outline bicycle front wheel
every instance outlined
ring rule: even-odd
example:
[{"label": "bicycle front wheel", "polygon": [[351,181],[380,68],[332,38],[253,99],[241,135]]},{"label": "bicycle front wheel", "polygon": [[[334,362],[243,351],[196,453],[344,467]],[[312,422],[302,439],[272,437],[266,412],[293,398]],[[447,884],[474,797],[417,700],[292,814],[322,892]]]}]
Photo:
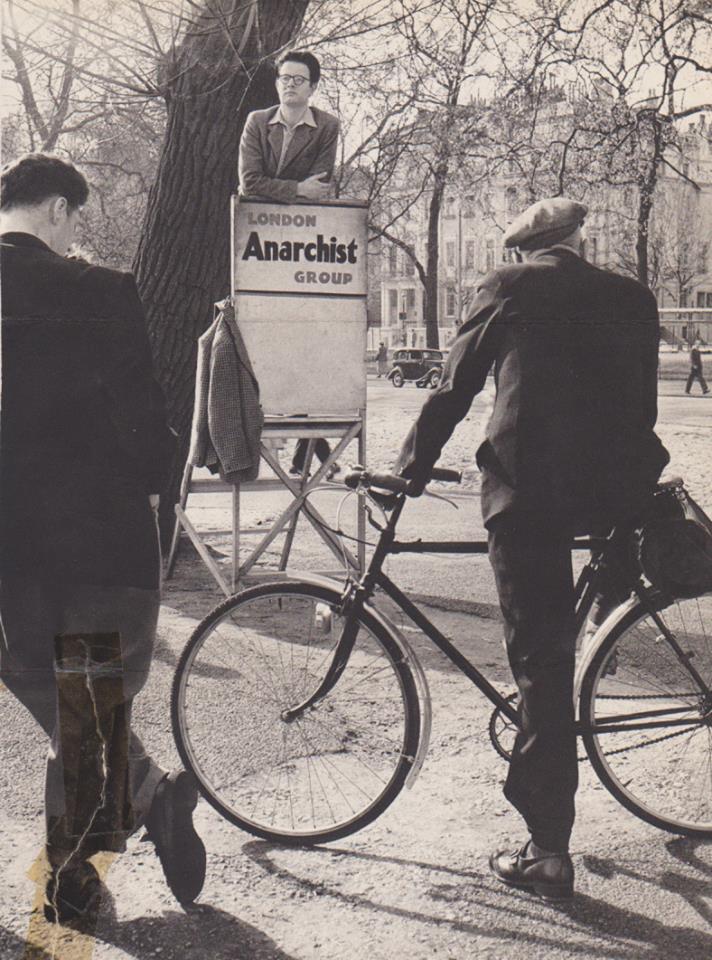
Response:
[{"label": "bicycle front wheel", "polygon": [[338,589],[294,581],[266,584],[243,591],[216,608],[196,629],[179,660],[172,691],[172,717],[175,740],[184,765],[195,774],[202,794],[227,820],[259,837],[284,843],[307,844],[332,841],[353,833],[379,816],[400,791],[416,756],[420,730],[420,709],[414,677],[398,640],[367,609],[361,615],[351,658],[335,686],[324,698],[290,723],[281,718],[284,711],[305,701],[316,690],[330,664],[345,622],[339,611],[342,596]]},{"label": "bicycle front wheel", "polygon": [[[712,595],[660,605],[658,615],[666,630],[638,603],[620,618],[600,644],[582,681],[580,704],[580,718],[584,742],[592,764],[605,787],[632,813],[657,827],[680,835],[712,837],[712,696],[709,691],[712,684]],[[667,630],[679,647],[678,651],[667,637]]]}]

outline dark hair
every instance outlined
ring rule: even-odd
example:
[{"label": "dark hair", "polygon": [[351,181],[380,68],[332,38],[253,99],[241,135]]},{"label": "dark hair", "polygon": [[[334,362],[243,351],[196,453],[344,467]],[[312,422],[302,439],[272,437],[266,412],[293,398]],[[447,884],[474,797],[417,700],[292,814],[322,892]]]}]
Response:
[{"label": "dark hair", "polygon": [[0,195],[0,208],[7,209],[17,206],[35,206],[51,196],[60,196],[65,198],[70,208],[75,209],[85,204],[89,194],[88,184],[82,173],[75,168],[73,164],[51,155],[39,153],[27,154],[8,164],[2,169]]},{"label": "dark hair", "polygon": [[319,82],[321,74],[320,64],[317,58],[311,52],[304,50],[295,50],[284,53],[278,58],[276,66],[279,73],[279,68],[287,61],[291,61],[301,63],[308,67],[310,77],[310,82],[313,87]]}]

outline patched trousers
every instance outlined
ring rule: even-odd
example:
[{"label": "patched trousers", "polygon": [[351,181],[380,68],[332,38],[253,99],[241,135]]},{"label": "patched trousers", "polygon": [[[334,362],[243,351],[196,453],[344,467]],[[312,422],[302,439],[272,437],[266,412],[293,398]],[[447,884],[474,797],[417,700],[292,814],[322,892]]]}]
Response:
[{"label": "patched trousers", "polygon": [[44,583],[29,579],[9,578],[0,583],[0,610],[3,632],[0,650],[0,674],[3,684],[25,706],[50,739],[46,776],[47,851],[51,863],[57,867],[71,856],[87,857],[100,850],[124,850],[126,838],[146,821],[157,785],[165,773],[147,754],[139,738],[131,730],[132,700],[145,684],[150,667],[159,608],[159,591],[134,588]]},{"label": "patched trousers", "polygon": [[519,714],[521,729],[517,735],[504,791],[507,798],[523,817],[535,844],[552,852],[567,852],[575,815],[574,800],[578,779],[573,690],[576,633],[570,532],[557,530],[531,519],[502,514],[488,521],[490,561],[494,571],[503,619],[509,661],[519,692]]}]

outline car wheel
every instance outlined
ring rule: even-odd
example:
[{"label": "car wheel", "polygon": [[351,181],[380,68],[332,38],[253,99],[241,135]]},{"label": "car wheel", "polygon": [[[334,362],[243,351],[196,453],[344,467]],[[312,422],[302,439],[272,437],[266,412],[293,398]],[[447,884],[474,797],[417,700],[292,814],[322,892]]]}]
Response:
[{"label": "car wheel", "polygon": [[398,388],[402,387],[404,383],[404,379],[402,373],[396,369],[391,378],[393,386]]},{"label": "car wheel", "polygon": [[434,371],[430,376],[428,384],[431,389],[435,389],[440,383],[441,375],[439,371]]}]

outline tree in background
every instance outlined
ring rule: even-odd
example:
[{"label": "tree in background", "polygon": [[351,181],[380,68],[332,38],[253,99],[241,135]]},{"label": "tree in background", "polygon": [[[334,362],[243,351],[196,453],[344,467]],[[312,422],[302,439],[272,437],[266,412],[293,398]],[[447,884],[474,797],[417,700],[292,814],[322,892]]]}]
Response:
[{"label": "tree in background", "polygon": [[626,187],[636,191],[633,236],[620,225],[619,235],[629,237],[633,249],[623,249],[616,265],[622,268],[634,263],[633,272],[643,284],[654,286],[660,264],[651,259],[650,234],[652,217],[661,170],[667,168],[684,175],[676,166],[680,143],[679,122],[712,106],[697,97],[695,102],[689,102],[700,79],[712,73],[712,22],[704,4],[664,4],[657,0],[608,0],[592,6],[563,0],[536,0],[525,31],[524,56],[515,67],[521,87],[529,88],[544,77],[575,90],[575,96],[567,101],[568,118],[563,118],[562,129],[568,127],[554,146],[560,153],[559,192],[583,193],[598,186],[611,186],[613,195],[623,196]]}]

